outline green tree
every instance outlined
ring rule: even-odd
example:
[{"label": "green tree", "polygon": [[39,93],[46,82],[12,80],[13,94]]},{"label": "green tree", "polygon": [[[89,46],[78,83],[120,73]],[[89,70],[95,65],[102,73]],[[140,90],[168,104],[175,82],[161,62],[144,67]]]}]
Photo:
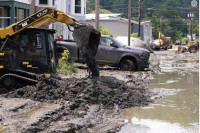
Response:
[{"label": "green tree", "polygon": [[198,24],[194,24],[193,27],[193,34],[194,32],[197,37],[198,39],[199,35],[199,22]]},{"label": "green tree", "polygon": [[[191,0],[146,0],[141,1],[141,8],[142,12],[141,17],[141,21],[150,20],[151,20],[153,29],[153,36],[155,39],[158,38],[158,32],[160,31],[166,36],[171,36],[173,41],[180,37],[180,35],[185,36],[187,35],[189,31],[188,30],[189,28],[187,24],[188,20],[187,13],[192,12],[195,14],[195,18],[193,20],[193,33],[194,33],[199,36],[199,31],[198,27],[199,19],[199,10],[196,8],[192,8],[191,4]],[[100,3],[100,7],[101,9],[105,9],[114,13],[118,13],[122,14],[122,17],[127,18],[128,18],[128,0],[101,0]],[[133,20],[138,21],[138,0],[133,0],[132,17]],[[89,5],[89,7],[87,4],[87,8],[90,8],[90,12],[91,11],[95,9],[95,1],[93,0],[87,0]]]}]

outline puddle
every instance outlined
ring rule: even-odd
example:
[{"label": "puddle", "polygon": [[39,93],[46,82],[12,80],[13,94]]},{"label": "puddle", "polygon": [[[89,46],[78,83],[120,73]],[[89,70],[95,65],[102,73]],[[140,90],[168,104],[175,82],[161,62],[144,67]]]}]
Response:
[{"label": "puddle", "polygon": [[[195,129],[194,131],[192,127],[187,128],[187,129],[180,125],[181,124],[173,123],[173,124],[168,122],[157,120],[144,119],[132,118],[132,123],[135,123],[133,124],[128,124],[121,129],[120,133],[195,133]],[[196,126],[198,126],[197,124]]]},{"label": "puddle", "polygon": [[9,130],[9,128],[5,127],[0,127],[0,133],[2,133]]},{"label": "puddle", "polygon": [[180,60],[178,61],[176,62],[178,63],[199,63],[199,60]]},{"label": "puddle", "polygon": [[166,133],[198,133],[199,129],[199,72],[186,73],[184,76],[175,72],[170,73],[168,72],[164,72],[161,74],[154,75],[154,79],[152,79],[149,88],[152,89],[159,88],[163,88],[163,90],[181,90],[176,93],[169,95],[157,101],[157,102],[146,107],[136,107],[124,110],[123,113],[122,118],[127,120],[129,124],[123,127],[120,133],[130,132],[143,133],[143,132],[148,133],[161,133],[159,132]]},{"label": "puddle", "polygon": [[45,105],[41,104],[42,105],[39,105],[26,112],[20,114],[19,117],[20,118],[28,118],[29,117],[38,111],[42,109],[48,108],[46,107],[49,105]]}]

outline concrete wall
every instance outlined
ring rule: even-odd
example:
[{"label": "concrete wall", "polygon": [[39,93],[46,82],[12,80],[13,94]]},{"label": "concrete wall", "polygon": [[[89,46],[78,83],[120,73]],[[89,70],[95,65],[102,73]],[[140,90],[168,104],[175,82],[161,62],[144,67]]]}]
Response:
[{"label": "concrete wall", "polygon": [[[128,36],[128,21],[124,20],[100,20],[100,24],[104,30],[104,28],[108,28],[110,31],[112,35],[121,36]],[[145,22],[141,24],[140,28],[140,32],[141,40],[142,40],[147,44],[149,45],[152,40],[152,29],[151,22]],[[134,24],[132,21],[131,28],[131,33],[138,33],[138,31],[139,25],[135,22]],[[94,26],[95,26],[95,21],[93,20],[85,20],[87,21],[82,23],[88,23]]]},{"label": "concrete wall", "polygon": [[[151,40],[152,42],[152,27],[150,22],[146,22],[140,25],[140,32],[141,40],[143,40],[148,46],[150,43]],[[137,33],[138,33],[138,31],[139,25],[136,23],[132,23],[132,32]]]}]

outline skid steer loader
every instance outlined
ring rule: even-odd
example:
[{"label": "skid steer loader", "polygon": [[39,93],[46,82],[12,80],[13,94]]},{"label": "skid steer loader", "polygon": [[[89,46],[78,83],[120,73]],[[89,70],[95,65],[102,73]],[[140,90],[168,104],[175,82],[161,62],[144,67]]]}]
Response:
[{"label": "skid steer loader", "polygon": [[100,39],[100,33],[91,26],[90,25],[82,24],[78,23],[78,21],[66,14],[62,12],[52,8],[47,7],[28,17],[19,22],[18,22],[3,29],[0,29],[0,85],[1,85],[7,88],[14,88],[18,86],[22,86],[37,83],[40,79],[42,75],[47,77],[52,76],[56,73],[56,51],[53,34],[55,33],[55,30],[46,29],[49,25],[57,21],[68,25],[74,27],[74,36],[73,34],[75,40],[82,50],[83,54],[88,58],[87,64],[92,73],[92,76],[98,76],[99,72],[95,62],[95,57],[98,47]]}]

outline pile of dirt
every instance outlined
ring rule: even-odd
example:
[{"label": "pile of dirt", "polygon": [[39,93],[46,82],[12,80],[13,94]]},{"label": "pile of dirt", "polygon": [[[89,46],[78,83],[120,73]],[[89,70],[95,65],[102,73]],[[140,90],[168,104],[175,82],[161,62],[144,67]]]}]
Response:
[{"label": "pile of dirt", "polygon": [[36,101],[47,102],[51,102],[55,103],[59,101],[67,101],[71,104],[70,108],[73,110],[82,106],[96,104],[103,104],[105,108],[113,108],[116,104],[121,108],[127,108],[135,106],[143,106],[148,104],[154,101],[151,98],[151,93],[147,89],[143,88],[137,88],[133,86],[127,86],[124,82],[117,79],[113,77],[98,77],[94,78],[80,78],[82,79],[74,78],[64,80],[48,79],[44,79],[33,86],[26,86],[2,95],[11,98],[26,98],[31,99]]}]

